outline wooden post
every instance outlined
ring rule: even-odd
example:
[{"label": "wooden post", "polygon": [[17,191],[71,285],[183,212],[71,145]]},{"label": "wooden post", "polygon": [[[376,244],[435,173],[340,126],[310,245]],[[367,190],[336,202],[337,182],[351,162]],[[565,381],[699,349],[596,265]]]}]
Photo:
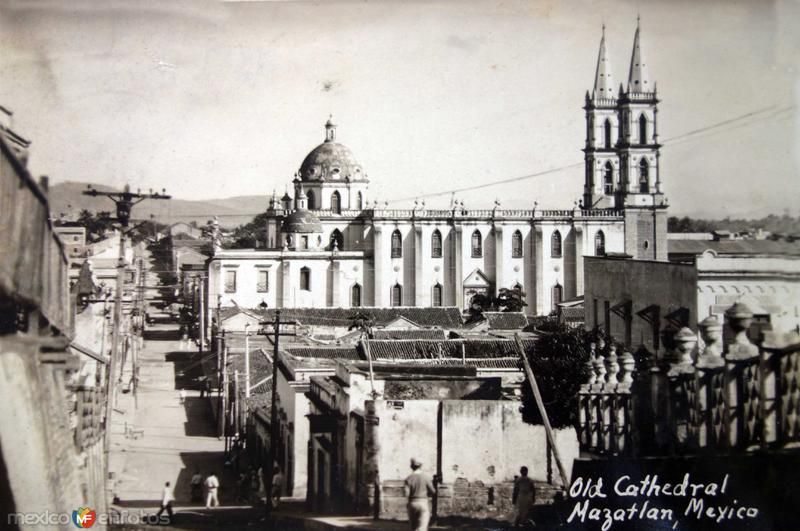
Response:
[{"label": "wooden post", "polygon": [[125,236],[123,232],[120,232],[119,256],[117,265],[116,294],[114,305],[114,309],[111,358],[109,365],[109,377],[107,383],[107,397],[106,404],[104,450],[107,463],[110,452],[111,442],[111,422],[116,393],[116,365],[118,361],[119,353],[120,332],[122,319],[122,300],[123,294],[125,262],[124,258],[125,254]]},{"label": "wooden post", "polygon": [[538,409],[542,417],[546,432],[547,438],[551,447],[562,480],[562,484],[565,489],[569,487],[569,480],[566,473],[566,469],[564,468],[549,420],[536,380],[528,361],[523,344],[518,333],[515,333],[514,339],[518,352],[522,359],[526,375],[533,394]]},{"label": "wooden post", "polygon": [[250,398],[250,361],[249,338],[249,330],[250,323],[246,323],[244,329],[245,327],[245,368],[244,366],[245,374],[245,383],[244,381],[245,390],[244,394],[245,398]]}]

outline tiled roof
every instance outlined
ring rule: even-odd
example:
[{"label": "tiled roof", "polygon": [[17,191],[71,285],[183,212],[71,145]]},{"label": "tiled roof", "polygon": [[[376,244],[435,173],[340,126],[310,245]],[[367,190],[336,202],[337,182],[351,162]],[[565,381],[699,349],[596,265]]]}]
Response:
[{"label": "tiled roof", "polygon": [[[483,359],[514,358],[518,357],[514,340],[496,339],[457,339],[444,341],[418,340],[369,340],[369,350],[373,360],[387,361],[452,358],[457,359]],[[527,350],[533,347],[533,340],[527,340],[523,340],[523,345]],[[363,343],[359,345],[359,349],[363,349]]]},{"label": "tiled roof", "polygon": [[287,347],[286,351],[290,354],[298,358],[328,359],[333,360],[337,359],[356,360],[360,359],[357,349],[354,347]]},{"label": "tiled roof", "polygon": [[[399,317],[403,317],[423,327],[439,327],[445,329],[458,328],[462,327],[461,311],[456,307],[433,307],[429,308],[417,307],[402,307],[382,308],[363,307],[359,308],[307,308],[281,309],[281,319],[286,321],[295,320],[304,325],[308,325],[340,327],[348,327],[352,324],[353,318],[357,313],[371,315],[376,326],[387,323]],[[265,319],[270,320],[274,319],[274,309],[266,310]],[[264,314],[256,310],[247,310],[260,315]]]},{"label": "tiled roof", "polygon": [[568,322],[583,322],[585,318],[585,313],[583,307],[563,307],[559,310],[562,320]]},{"label": "tiled roof", "polygon": [[489,329],[494,330],[522,330],[528,323],[527,318],[523,312],[483,312],[483,316],[488,320]]},{"label": "tiled roof", "polygon": [[[250,375],[251,385],[272,374],[272,365],[269,360],[260,349],[253,349],[250,353]],[[237,370],[240,375],[244,374],[245,364],[244,353],[229,353],[228,358],[228,368],[230,378]]]},{"label": "tiled roof", "polygon": [[446,340],[446,334],[444,330],[440,329],[400,329],[396,330],[386,329],[377,329],[373,331],[373,336],[375,340],[403,339],[408,340],[418,339],[429,340]]},{"label": "tiled roof", "polygon": [[251,390],[251,396],[243,400],[248,409],[252,410],[260,408],[267,418],[269,417],[271,408],[271,395],[272,389],[271,380],[270,380],[252,389]]},{"label": "tiled roof", "polygon": [[701,240],[668,240],[668,254],[691,254],[698,255],[707,250],[712,250],[718,254],[764,254],[787,255],[800,255],[800,242],[795,242],[764,240],[742,240],[705,241]]},{"label": "tiled roof", "polygon": [[415,365],[432,366],[442,366],[453,367],[462,366],[473,367],[481,369],[517,369],[521,368],[521,363],[518,357],[500,357],[498,358],[474,358],[462,360],[461,358],[422,359],[408,360],[403,360],[403,363],[407,365],[411,363]]}]

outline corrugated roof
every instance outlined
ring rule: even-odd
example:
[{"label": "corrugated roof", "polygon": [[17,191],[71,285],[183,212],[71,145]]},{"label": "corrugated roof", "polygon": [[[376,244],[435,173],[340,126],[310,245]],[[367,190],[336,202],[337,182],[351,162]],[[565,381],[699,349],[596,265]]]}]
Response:
[{"label": "corrugated roof", "polygon": [[712,250],[718,254],[764,254],[787,255],[800,255],[800,242],[743,239],[739,240],[706,241],[702,240],[668,240],[668,254],[693,254],[698,255],[707,250]]},{"label": "corrugated roof", "polygon": [[528,323],[527,318],[523,312],[483,312],[483,316],[488,320],[489,329],[494,330],[521,330],[526,327]]}]

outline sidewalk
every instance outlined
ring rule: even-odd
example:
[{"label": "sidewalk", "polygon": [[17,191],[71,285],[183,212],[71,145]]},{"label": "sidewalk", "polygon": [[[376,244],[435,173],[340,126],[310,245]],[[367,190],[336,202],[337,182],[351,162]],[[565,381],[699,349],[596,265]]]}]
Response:
[{"label": "sidewalk", "polygon": [[[197,470],[206,477],[213,471],[222,479],[221,502],[233,492],[233,478],[228,478],[223,469],[224,441],[218,439],[206,400],[199,398],[199,391],[187,387],[185,404],[180,404],[179,389],[188,386],[188,378],[177,375],[181,368],[192,360],[196,352],[181,350],[176,325],[153,325],[146,332],[145,348],[140,353],[140,378],[137,410],[131,393],[119,393],[117,406],[112,419],[112,456],[110,470],[115,476],[114,492],[124,507],[159,507],[162,488],[167,480],[172,484],[178,506],[190,502],[190,478]],[[134,439],[125,437],[125,423],[137,430],[141,430],[141,437]]]}]

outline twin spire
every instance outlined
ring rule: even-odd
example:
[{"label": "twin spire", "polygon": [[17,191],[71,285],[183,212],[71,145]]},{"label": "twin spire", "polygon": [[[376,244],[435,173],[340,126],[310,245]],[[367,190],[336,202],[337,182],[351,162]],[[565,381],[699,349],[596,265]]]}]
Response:
[{"label": "twin spire", "polygon": [[607,56],[607,51],[605,41],[605,25],[602,26],[602,34],[594,84],[593,99],[614,98],[614,93],[613,80],[611,72],[611,66]]},{"label": "twin spire", "polygon": [[[647,66],[641,44],[641,30],[638,16],[634,39],[627,86],[627,93],[649,93],[655,90],[651,83]],[[603,32],[601,38],[592,99],[609,98],[614,98],[612,74],[605,41],[605,25],[603,25]]]}]

